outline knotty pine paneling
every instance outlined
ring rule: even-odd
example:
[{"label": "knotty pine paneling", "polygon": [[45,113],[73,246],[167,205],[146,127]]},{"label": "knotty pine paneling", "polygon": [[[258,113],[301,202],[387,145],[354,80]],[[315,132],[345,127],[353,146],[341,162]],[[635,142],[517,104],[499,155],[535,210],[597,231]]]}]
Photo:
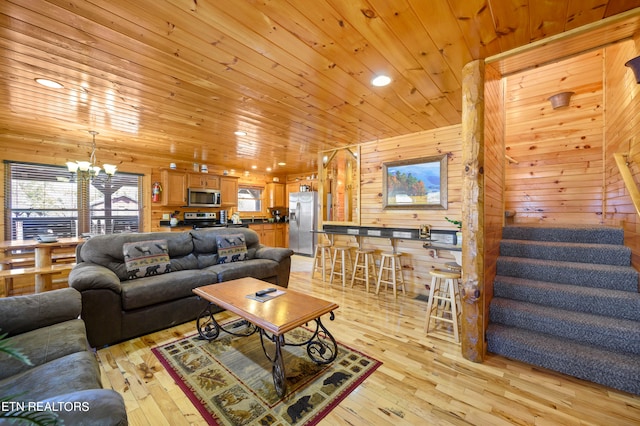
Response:
[{"label": "knotty pine paneling", "polygon": [[[505,174],[505,209],[517,212],[514,221],[518,223],[557,223],[592,224],[602,223],[603,201],[603,176],[604,94],[602,82],[604,50],[600,49],[533,70],[525,71],[505,78],[505,152],[519,163],[507,163]],[[554,110],[547,98],[562,91],[574,91],[569,107]]]},{"label": "knotty pine paneling", "polygon": [[489,321],[489,304],[493,296],[493,283],[496,273],[496,264],[499,253],[502,236],[502,228],[504,224],[504,190],[505,182],[504,178],[506,161],[504,155],[505,150],[504,81],[497,70],[488,64],[485,68],[485,83],[484,88],[485,110],[484,194],[485,198],[484,203],[483,231],[484,235],[484,270],[483,299],[485,316],[484,321],[485,331]]},{"label": "knotty pine paneling", "polygon": [[605,72],[607,123],[605,130],[604,180],[605,184],[605,202],[604,219],[605,223],[623,227],[625,234],[625,244],[632,249],[632,263],[637,270],[640,266],[640,220],[614,160],[613,154],[620,153],[628,155],[629,167],[634,177],[636,184],[640,184],[640,147],[637,140],[637,136],[640,130],[640,86],[636,82],[632,70],[622,65],[627,61],[637,56],[640,52],[635,41],[630,40],[607,47],[605,51]]},{"label": "knotty pine paneling", "polygon": [[[430,224],[434,229],[457,229],[443,218],[446,216],[453,219],[461,219],[461,191],[462,183],[461,160],[461,126],[450,126],[435,130],[416,133],[408,136],[385,139],[367,143],[361,145],[361,203],[360,226],[410,228],[416,229],[422,224]],[[448,158],[448,210],[414,209],[382,209],[383,178],[383,164],[387,162],[433,156],[446,154]],[[454,261],[453,256],[446,251],[440,251],[436,258],[432,250],[423,249],[421,242],[402,240],[397,240],[398,250],[404,253],[402,261],[405,278],[414,291],[427,293],[423,284],[430,282],[429,271],[434,268],[442,268],[444,263]],[[365,238],[363,242],[365,246],[381,251],[385,251],[391,248],[389,240],[377,238]]]}]

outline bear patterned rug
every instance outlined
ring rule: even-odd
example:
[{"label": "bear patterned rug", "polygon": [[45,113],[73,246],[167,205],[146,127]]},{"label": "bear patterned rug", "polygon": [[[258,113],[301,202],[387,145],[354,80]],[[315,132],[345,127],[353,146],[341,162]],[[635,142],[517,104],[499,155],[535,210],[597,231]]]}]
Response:
[{"label": "bear patterned rug", "polygon": [[[381,362],[339,343],[337,358],[329,365],[316,365],[306,353],[306,346],[285,345],[282,349],[286,374],[287,394],[282,398],[277,396],[273,383],[271,362],[265,356],[258,333],[245,337],[237,337],[221,331],[217,339],[210,341],[203,340],[197,334],[152,349],[156,356],[194,404],[209,424],[218,425],[314,425],[320,420],[381,365]],[[300,327],[287,333],[284,340],[288,343],[305,342],[313,333],[304,327]],[[244,320],[237,319],[222,325],[227,329],[240,334],[246,327]],[[265,339],[266,351],[273,356],[274,344]]]}]

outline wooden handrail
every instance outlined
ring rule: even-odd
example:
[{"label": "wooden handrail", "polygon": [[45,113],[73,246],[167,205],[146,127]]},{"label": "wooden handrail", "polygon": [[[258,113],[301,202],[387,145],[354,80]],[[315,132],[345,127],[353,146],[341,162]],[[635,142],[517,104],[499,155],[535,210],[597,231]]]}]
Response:
[{"label": "wooden handrail", "polygon": [[613,154],[613,155],[626,187],[629,193],[635,208],[638,215],[640,215],[640,192],[634,180],[626,159],[626,155],[618,153]]}]

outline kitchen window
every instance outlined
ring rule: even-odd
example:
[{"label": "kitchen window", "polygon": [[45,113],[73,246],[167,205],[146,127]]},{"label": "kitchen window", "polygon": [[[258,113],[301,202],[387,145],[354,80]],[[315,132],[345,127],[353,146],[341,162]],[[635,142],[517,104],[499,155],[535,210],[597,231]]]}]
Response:
[{"label": "kitchen window", "polygon": [[85,233],[99,234],[124,232],[141,230],[142,207],[138,200],[141,193],[142,175],[119,172],[109,179],[103,174],[91,179],[83,179],[69,172],[66,167],[5,161],[5,239],[30,239],[39,234],[52,233],[59,237],[75,237]]},{"label": "kitchen window", "polygon": [[238,212],[255,213],[262,213],[262,198],[263,188],[256,187],[252,187],[240,186],[238,190]]}]

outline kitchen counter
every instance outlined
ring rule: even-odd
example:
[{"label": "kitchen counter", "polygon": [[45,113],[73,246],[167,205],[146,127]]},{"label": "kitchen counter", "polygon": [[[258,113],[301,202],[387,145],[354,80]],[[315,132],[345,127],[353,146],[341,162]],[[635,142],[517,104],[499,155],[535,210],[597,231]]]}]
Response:
[{"label": "kitchen counter", "polygon": [[[168,227],[173,229],[180,228],[184,228],[193,229],[194,224],[190,223],[185,223],[184,221],[180,221],[175,225],[170,225],[170,221],[166,221],[162,220],[159,225],[162,227]],[[235,224],[231,223],[223,224],[219,224],[208,225],[205,227],[229,227],[227,228],[247,227],[247,223]]]},{"label": "kitchen counter", "polygon": [[247,218],[243,218],[241,223],[246,223],[250,224],[257,223],[263,223],[267,224],[268,223],[278,224],[282,224],[289,223],[283,220],[276,222],[269,222],[268,218],[252,218],[254,219]]}]

